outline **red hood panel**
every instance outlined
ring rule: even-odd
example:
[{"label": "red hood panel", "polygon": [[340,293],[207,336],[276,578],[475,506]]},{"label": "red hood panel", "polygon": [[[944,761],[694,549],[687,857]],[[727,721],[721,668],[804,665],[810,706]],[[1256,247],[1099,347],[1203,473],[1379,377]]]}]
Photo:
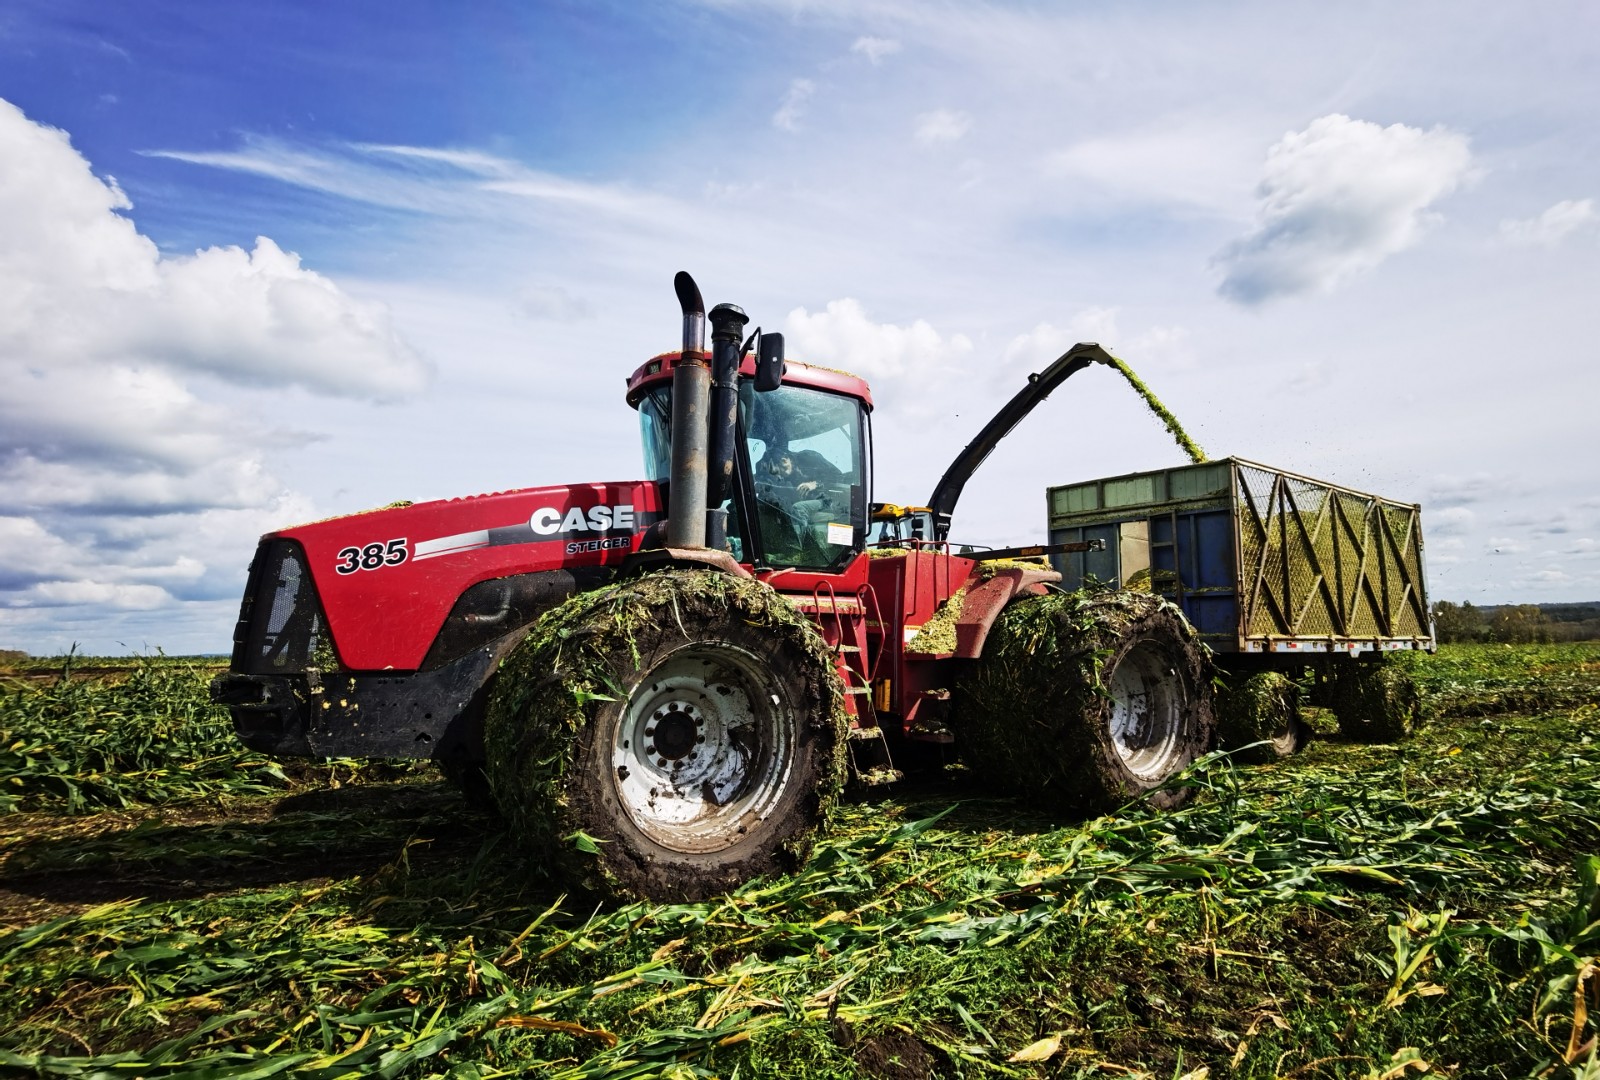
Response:
[{"label": "red hood panel", "polygon": [[412,670],[418,668],[458,596],[477,582],[519,573],[621,563],[639,544],[643,530],[662,516],[658,487],[651,481],[624,481],[526,489],[377,510],[291,528],[272,535],[297,540],[305,550],[341,662],[353,670]]}]

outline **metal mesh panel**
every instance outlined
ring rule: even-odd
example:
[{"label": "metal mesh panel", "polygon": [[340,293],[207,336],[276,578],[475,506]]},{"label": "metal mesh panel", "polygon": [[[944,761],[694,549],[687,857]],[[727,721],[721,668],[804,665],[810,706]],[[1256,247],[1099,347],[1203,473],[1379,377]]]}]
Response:
[{"label": "metal mesh panel", "polygon": [[1345,616],[1346,634],[1352,636],[1372,636],[1379,632],[1370,586],[1369,575],[1374,567],[1363,558],[1372,545],[1368,518],[1369,501],[1352,493],[1336,493],[1336,553],[1339,561],[1336,585]]},{"label": "metal mesh panel", "polygon": [[1277,474],[1240,464],[1237,469],[1239,509],[1238,514],[1242,557],[1241,584],[1247,598],[1254,597],[1257,601],[1249,606],[1246,634],[1271,634],[1277,621],[1272,610],[1272,580],[1281,578],[1282,569],[1281,532],[1272,528],[1273,496],[1276,486]]},{"label": "metal mesh panel", "polygon": [[1299,634],[1326,635],[1334,632],[1338,614],[1328,605],[1323,588],[1323,574],[1317,569],[1321,564],[1314,542],[1327,492],[1322,486],[1296,478],[1286,478],[1283,488],[1285,497],[1280,509],[1287,567],[1288,593],[1285,604],[1292,631]]},{"label": "metal mesh panel", "polygon": [[1427,637],[1426,599],[1422,594],[1420,540],[1415,509],[1240,463],[1237,471],[1236,510],[1241,550],[1240,585],[1247,636],[1330,638]]},{"label": "metal mesh panel", "polygon": [[326,623],[314,585],[298,544],[286,540],[266,541],[258,554],[258,570],[251,577],[256,590],[247,600],[246,631],[235,664],[245,673],[264,674],[299,672],[313,666],[326,669],[337,667],[326,629]]}]

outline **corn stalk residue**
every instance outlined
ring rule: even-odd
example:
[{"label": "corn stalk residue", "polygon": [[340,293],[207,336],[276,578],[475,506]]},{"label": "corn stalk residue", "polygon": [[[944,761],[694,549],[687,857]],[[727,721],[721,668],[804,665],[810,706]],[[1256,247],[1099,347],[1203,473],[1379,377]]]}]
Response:
[{"label": "corn stalk residue", "polygon": [[1127,363],[1119,358],[1111,357],[1114,366],[1140,395],[1154,414],[1159,418],[1178,444],[1195,464],[1203,463],[1208,460],[1203,450],[1193,441],[1176,418],[1135,373]]}]

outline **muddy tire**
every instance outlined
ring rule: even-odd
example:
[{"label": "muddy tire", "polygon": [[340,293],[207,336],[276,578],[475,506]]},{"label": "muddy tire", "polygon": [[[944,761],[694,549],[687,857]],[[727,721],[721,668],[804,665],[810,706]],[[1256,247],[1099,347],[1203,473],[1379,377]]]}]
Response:
[{"label": "muddy tire", "polygon": [[987,784],[1054,808],[1096,811],[1114,808],[1150,791],[1149,802],[1163,810],[1182,804],[1190,792],[1176,787],[1154,792],[1210,748],[1214,733],[1210,659],[1177,608],[1153,595],[1122,592],[1087,597],[1079,594],[1023,598],[1002,612],[986,641],[983,657],[955,689],[953,714],[962,758]]},{"label": "muddy tire", "polygon": [[845,757],[843,698],[830,655],[812,625],[773,590],[756,582],[708,571],[657,572],[579,596],[544,616],[501,668],[486,716],[485,738],[491,789],[513,832],[533,857],[598,892],[660,900],[698,900],[726,891],[757,875],[793,869],[804,859],[843,782]]},{"label": "muddy tire", "polygon": [[1421,700],[1417,686],[1410,676],[1392,665],[1383,663],[1362,662],[1342,664],[1331,678],[1330,697],[1341,735],[1352,741],[1367,743],[1393,743],[1408,737],[1420,724]]},{"label": "muddy tire", "polygon": [[1292,680],[1278,671],[1262,671],[1247,676],[1237,675],[1225,678],[1215,701],[1219,747],[1234,751],[1233,758],[1236,762],[1262,764],[1288,757],[1299,751],[1310,738],[1310,730],[1299,715],[1300,687]]}]

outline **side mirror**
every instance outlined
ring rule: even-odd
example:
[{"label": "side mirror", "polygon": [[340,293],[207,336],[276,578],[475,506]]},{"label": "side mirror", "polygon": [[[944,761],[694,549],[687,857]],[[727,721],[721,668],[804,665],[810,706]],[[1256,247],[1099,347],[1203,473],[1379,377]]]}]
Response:
[{"label": "side mirror", "polygon": [[781,384],[784,367],[785,344],[782,333],[763,333],[758,340],[758,353],[755,368],[754,388],[758,393],[777,389]]}]

